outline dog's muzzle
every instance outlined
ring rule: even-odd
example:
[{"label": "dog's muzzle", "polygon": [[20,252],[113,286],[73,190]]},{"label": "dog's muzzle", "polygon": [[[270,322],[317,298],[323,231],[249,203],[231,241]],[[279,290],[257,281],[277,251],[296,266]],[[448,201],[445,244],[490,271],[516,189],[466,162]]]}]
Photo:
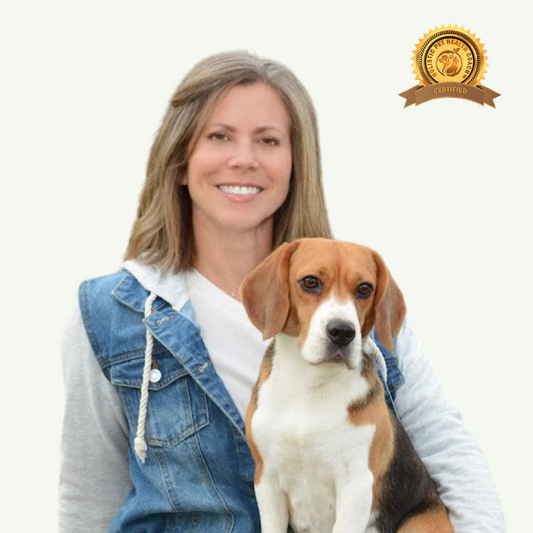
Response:
[{"label": "dog's muzzle", "polygon": [[329,338],[334,344],[340,347],[348,345],[355,337],[356,332],[354,326],[349,322],[341,320],[333,320],[328,323],[326,330]]},{"label": "dog's muzzle", "polygon": [[329,322],[326,328],[326,332],[329,339],[331,341],[326,352],[326,356],[323,362],[334,363],[344,363],[349,368],[353,367],[350,345],[356,335],[356,331],[353,324],[344,320],[337,319]]}]

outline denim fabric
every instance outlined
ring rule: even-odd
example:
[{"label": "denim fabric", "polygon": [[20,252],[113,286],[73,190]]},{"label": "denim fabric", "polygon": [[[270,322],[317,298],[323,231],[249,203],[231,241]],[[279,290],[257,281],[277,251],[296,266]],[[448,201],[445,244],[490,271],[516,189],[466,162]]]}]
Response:
[{"label": "denim fabric", "polygon": [[[253,485],[254,463],[245,435],[244,423],[233,401],[213,366],[197,325],[190,302],[186,301],[178,311],[160,297],[154,301],[152,315],[144,320],[144,303],[149,293],[129,272],[124,272],[87,281],[81,285],[79,296],[83,321],[98,362],[107,379],[115,386],[121,399],[128,422],[130,438],[129,465],[134,488],[110,526],[110,533],[126,532],[249,533],[260,532],[260,523]],[[154,336],[153,359],[163,377],[156,383],[150,383],[146,427],[147,454],[145,464],[141,463],[133,451],[138,417],[147,326]],[[375,342],[383,352],[387,365],[389,387],[385,387],[391,407],[393,391],[403,380],[394,354],[386,351],[376,337]]]},{"label": "denim fabric", "polygon": [[381,368],[377,366],[378,375],[384,386],[385,398],[390,410],[399,418],[394,403],[395,391],[404,381],[404,377],[399,368],[398,359],[395,353],[390,352],[381,342],[374,329],[370,333],[371,337],[377,345],[383,356],[386,364],[387,374],[387,380],[385,381]]}]

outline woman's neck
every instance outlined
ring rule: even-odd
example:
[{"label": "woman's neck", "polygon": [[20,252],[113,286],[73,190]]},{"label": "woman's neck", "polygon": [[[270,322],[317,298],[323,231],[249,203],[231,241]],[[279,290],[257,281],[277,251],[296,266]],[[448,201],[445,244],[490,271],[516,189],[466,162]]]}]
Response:
[{"label": "woman's neck", "polygon": [[195,248],[196,252],[193,267],[215,285],[240,301],[238,290],[245,276],[249,273],[272,252],[272,226],[271,222],[251,231],[239,232],[218,231],[214,228],[199,227],[195,226],[194,230]]}]

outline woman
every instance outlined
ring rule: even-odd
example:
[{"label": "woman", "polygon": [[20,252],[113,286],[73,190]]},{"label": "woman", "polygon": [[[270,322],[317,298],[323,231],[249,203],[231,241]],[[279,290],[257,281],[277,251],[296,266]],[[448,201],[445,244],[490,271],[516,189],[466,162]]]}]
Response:
[{"label": "woman", "polygon": [[[84,283],[64,335],[63,352],[67,399],[64,428],[60,499],[61,531],[194,532],[259,532],[259,518],[253,491],[253,462],[244,434],[244,414],[267,341],[250,322],[236,293],[243,278],[281,243],[303,237],[332,237],[324,202],[316,116],[309,95],[291,72],[281,65],[244,52],[218,54],[200,62],[188,74],[172,98],[151,151],[138,213],[121,272]],[[387,353],[389,398],[439,489],[457,533],[504,531],[498,499],[481,452],[464,426],[456,409],[447,401],[406,320],[396,341],[395,354]]]}]

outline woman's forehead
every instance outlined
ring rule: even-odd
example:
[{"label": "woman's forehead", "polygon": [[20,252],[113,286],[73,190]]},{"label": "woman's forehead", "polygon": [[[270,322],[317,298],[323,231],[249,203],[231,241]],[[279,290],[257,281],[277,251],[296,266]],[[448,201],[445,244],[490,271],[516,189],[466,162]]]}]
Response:
[{"label": "woman's forehead", "polygon": [[277,129],[285,133],[290,127],[290,116],[283,100],[276,90],[263,82],[259,82],[249,85],[237,85],[228,90],[219,100],[207,122],[208,127],[217,125],[225,127],[229,130],[238,128],[239,125],[249,125],[259,130]]}]

